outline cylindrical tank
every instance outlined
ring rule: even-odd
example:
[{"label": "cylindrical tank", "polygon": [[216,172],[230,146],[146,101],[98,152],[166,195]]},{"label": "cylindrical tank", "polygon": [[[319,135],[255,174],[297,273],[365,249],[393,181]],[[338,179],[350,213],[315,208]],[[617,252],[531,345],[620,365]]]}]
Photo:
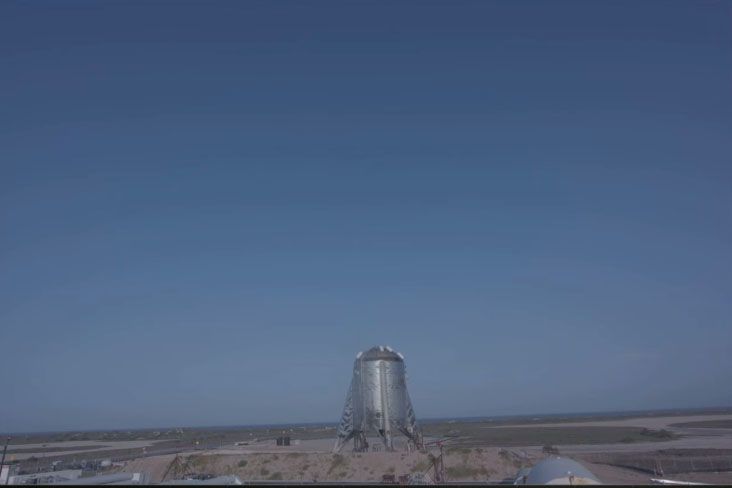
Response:
[{"label": "cylindrical tank", "polygon": [[586,468],[578,462],[571,459],[559,457],[553,457],[542,460],[530,469],[523,479],[519,480],[517,484],[543,485],[552,484],[576,485],[599,484],[599,480]]},{"label": "cylindrical tank", "polygon": [[409,400],[406,387],[405,366],[402,357],[397,353],[384,347],[375,347],[360,355],[356,360],[354,366],[354,403],[355,408],[354,425],[367,425],[382,434],[391,434],[393,430],[409,425]]}]

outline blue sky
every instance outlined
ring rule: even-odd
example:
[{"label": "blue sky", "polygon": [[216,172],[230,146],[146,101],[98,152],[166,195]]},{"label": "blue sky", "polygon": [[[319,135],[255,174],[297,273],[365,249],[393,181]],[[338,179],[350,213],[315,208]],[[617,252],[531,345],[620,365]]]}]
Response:
[{"label": "blue sky", "polygon": [[732,191],[732,3],[711,1],[578,2],[38,2],[0,1],[0,268],[0,431],[332,421],[339,419],[355,354],[375,344],[388,344],[406,355],[410,391],[418,418],[732,405]]}]

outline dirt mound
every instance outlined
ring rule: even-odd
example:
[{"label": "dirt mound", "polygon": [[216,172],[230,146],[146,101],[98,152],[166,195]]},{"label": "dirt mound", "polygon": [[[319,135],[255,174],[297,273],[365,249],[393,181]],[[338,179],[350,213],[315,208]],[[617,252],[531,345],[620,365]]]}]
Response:
[{"label": "dirt mound", "polygon": [[135,459],[128,462],[126,464],[120,471],[123,472],[141,472],[146,473],[149,477],[149,482],[154,483],[158,483],[162,481],[169,467],[176,457],[176,456],[172,454],[167,455],[153,456]]},{"label": "dirt mound", "polygon": [[[171,467],[165,479],[174,479],[196,474],[219,475],[237,475],[243,480],[336,481],[381,481],[384,474],[397,476],[427,472],[432,475],[432,463],[428,453],[382,452],[354,453],[350,452],[338,454],[305,452],[229,454],[209,452],[182,456]],[[445,452],[445,463],[448,479],[453,481],[468,480],[498,480],[513,476],[522,463],[530,463],[529,459],[522,460],[518,457],[498,448],[480,449],[461,449]],[[150,458],[146,459],[156,470],[156,474],[164,471],[163,465],[168,466],[172,460],[170,455],[152,464]],[[144,465],[135,465],[135,470],[145,470]]]}]

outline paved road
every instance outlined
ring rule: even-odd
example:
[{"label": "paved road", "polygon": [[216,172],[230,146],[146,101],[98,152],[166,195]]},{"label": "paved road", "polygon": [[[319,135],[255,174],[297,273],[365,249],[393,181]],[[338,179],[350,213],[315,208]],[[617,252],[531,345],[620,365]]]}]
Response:
[{"label": "paved road", "polygon": [[[40,458],[72,454],[90,453],[95,452],[139,448],[152,446],[157,442],[163,442],[154,440],[134,440],[132,441],[71,441],[53,442],[33,444],[12,444],[8,446],[8,450],[17,449],[40,449],[36,452],[27,452],[12,454],[8,454],[9,459],[22,460],[32,457]],[[63,448],[63,451],[42,452],[43,448]],[[91,446],[99,446],[92,449],[74,449],[82,447],[89,447]]]},{"label": "paved road", "polygon": [[[672,416],[656,417],[640,417],[624,419],[571,422],[540,423],[487,426],[483,428],[508,428],[563,427],[599,427],[603,426],[612,427],[643,427],[651,429],[671,429],[670,425],[680,423],[695,422],[711,420],[732,420],[732,414],[723,414],[721,415]],[[721,429],[729,431],[731,429]]]},{"label": "paved road", "polygon": [[[673,424],[711,420],[727,420],[732,419],[732,414],[720,415],[688,416],[644,417],[625,419],[556,423],[527,424],[484,427],[495,429],[507,427],[522,427],[526,428],[541,427],[571,428],[576,427],[643,427],[651,429],[666,429],[682,436],[680,439],[666,441],[602,444],[589,444],[559,445],[560,451],[564,454],[575,454],[605,452],[644,452],[662,449],[732,449],[732,429],[712,428],[688,428],[672,427]],[[527,453],[536,454],[541,453],[542,446],[528,446],[523,448]]]},{"label": "paved road", "polygon": [[[560,452],[563,454],[572,454],[608,452],[644,452],[653,451],[661,449],[732,449],[732,431],[725,435],[704,436],[704,435],[684,437],[680,439],[660,442],[642,442],[607,444],[589,444],[559,445]],[[531,454],[537,454],[542,452],[542,446],[529,446],[522,449]]]}]

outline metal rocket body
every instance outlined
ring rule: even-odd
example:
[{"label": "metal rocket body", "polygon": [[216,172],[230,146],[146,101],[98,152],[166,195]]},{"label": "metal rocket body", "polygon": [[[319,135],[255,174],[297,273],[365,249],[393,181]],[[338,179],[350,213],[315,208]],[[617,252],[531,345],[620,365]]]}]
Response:
[{"label": "metal rocket body", "polygon": [[422,448],[422,438],[407,390],[405,367],[403,356],[387,346],[378,346],[359,354],[354,363],[353,375],[344,410],[338,430],[338,438],[333,452],[339,452],[348,440],[354,438],[354,450],[361,451],[368,450],[367,434],[377,434],[382,440],[386,450],[394,450],[393,437],[400,434],[407,438],[409,448]]}]

